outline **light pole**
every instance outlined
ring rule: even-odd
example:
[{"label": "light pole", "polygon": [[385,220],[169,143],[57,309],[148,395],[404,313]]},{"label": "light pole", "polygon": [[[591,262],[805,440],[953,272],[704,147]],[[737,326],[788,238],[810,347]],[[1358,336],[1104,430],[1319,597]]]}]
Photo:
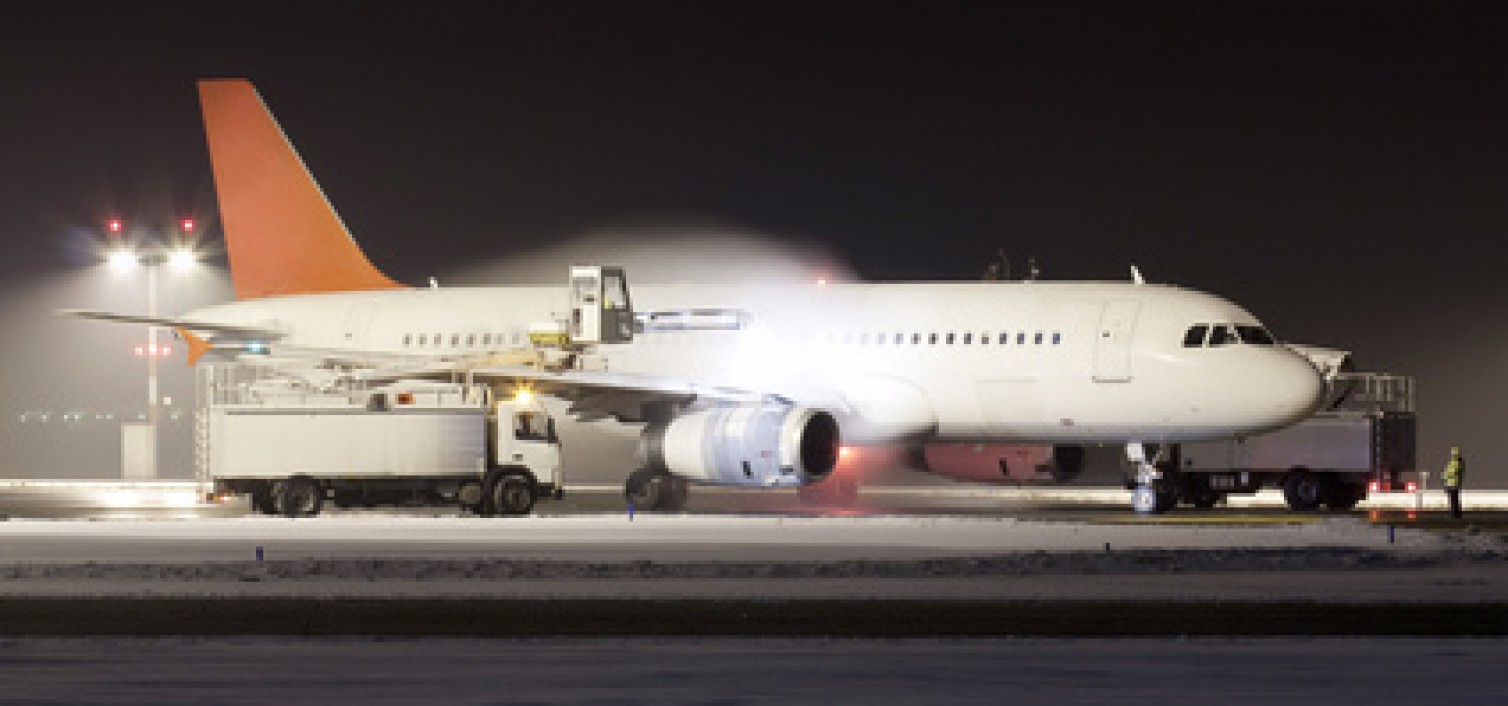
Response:
[{"label": "light pole", "polygon": [[[135,247],[120,241],[125,227],[120,219],[112,219],[106,222],[106,232],[115,237],[111,239],[113,244],[106,258],[107,263],[116,271],[129,271],[139,267],[145,270],[147,282],[147,318],[156,320],[159,316],[159,270],[164,263],[177,270],[186,270],[197,264],[197,256],[191,244],[197,225],[192,218],[179,220],[178,235],[173,245],[167,246],[160,242],[148,242]],[[158,358],[166,353],[158,344],[159,325],[149,324],[145,356],[147,360],[147,394],[146,429],[138,447],[142,468],[140,473],[149,479],[156,479],[158,474],[157,456],[161,399],[159,392]],[[124,441],[123,448],[123,474],[129,474],[129,453],[130,441]]]}]

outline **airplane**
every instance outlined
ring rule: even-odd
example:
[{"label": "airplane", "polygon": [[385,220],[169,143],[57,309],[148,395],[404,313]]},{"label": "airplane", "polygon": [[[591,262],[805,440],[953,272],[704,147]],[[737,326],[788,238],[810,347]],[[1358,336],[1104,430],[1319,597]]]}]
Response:
[{"label": "airplane", "polygon": [[[464,374],[503,391],[523,388],[569,401],[575,416],[643,424],[640,467],[628,473],[624,491],[642,508],[675,509],[686,499],[686,483],[760,487],[810,486],[834,471],[842,445],[989,443],[1055,465],[1065,478],[1078,473],[1085,444],[1122,444],[1141,471],[1132,504],[1140,511],[1157,512],[1170,506],[1148,445],[1255,435],[1295,423],[1315,411],[1325,390],[1322,376],[1306,356],[1277,343],[1253,314],[1223,297],[1175,286],[1130,282],[979,281],[949,282],[676,285],[628,287],[623,271],[575,266],[567,287],[410,288],[374,267],[345,226],[254,86],[246,79],[205,79],[198,86],[236,300],[161,319],[96,312],[72,312],[81,317],[171,326],[189,343],[193,360],[207,353],[312,357],[394,376]],[[543,342],[560,344],[553,359],[521,362],[514,354]]]}]

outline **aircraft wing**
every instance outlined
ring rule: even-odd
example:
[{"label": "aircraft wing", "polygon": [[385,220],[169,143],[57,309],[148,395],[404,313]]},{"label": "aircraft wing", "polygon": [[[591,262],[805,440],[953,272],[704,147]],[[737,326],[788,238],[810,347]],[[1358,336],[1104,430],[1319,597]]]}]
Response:
[{"label": "aircraft wing", "polygon": [[[441,364],[431,367],[426,376],[465,374],[477,379],[567,400],[571,403],[569,412],[585,421],[609,418],[632,422],[645,420],[645,407],[654,403],[687,404],[697,400],[711,400],[725,402],[786,401],[779,397],[744,389],[700,384],[677,378],[634,373],[585,370],[551,370],[519,365],[467,367],[463,365]],[[412,376],[414,371],[389,371],[395,377]]]},{"label": "aircraft wing", "polygon": [[274,341],[283,338],[284,334],[275,330],[244,326],[222,324],[167,317],[153,317],[100,311],[77,309],[61,309],[56,312],[60,316],[90,320],[155,326],[199,332],[206,332],[243,338],[252,338],[267,341]]}]

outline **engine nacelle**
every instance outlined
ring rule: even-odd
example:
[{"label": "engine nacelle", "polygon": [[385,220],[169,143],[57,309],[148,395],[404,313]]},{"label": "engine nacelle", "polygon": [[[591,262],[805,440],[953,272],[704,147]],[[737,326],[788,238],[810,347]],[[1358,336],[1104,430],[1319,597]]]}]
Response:
[{"label": "engine nacelle", "polygon": [[923,446],[920,462],[928,472],[968,482],[1006,484],[1041,483],[1067,483],[1081,474],[1085,465],[1085,449],[1080,446],[940,443]]},{"label": "engine nacelle", "polygon": [[741,405],[694,410],[672,418],[668,423],[654,424],[645,429],[640,441],[640,457],[647,466],[704,484],[753,487],[802,486],[822,480],[836,467],[839,453],[839,427],[832,414],[811,408],[779,405]]}]

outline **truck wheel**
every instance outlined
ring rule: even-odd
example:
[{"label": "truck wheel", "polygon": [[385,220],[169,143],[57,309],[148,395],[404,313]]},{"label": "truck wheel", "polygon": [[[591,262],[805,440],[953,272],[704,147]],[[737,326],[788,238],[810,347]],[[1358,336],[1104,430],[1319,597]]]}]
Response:
[{"label": "truck wheel", "polygon": [[321,511],[324,498],[322,489],[311,477],[300,476],[277,482],[272,485],[272,495],[278,513],[291,518],[317,516]]},{"label": "truck wheel", "polygon": [[1284,479],[1283,488],[1285,499],[1291,510],[1305,512],[1316,510],[1327,495],[1327,483],[1323,476],[1304,470],[1294,470]]},{"label": "truck wheel", "polygon": [[535,505],[537,496],[534,484],[530,479],[519,474],[507,473],[499,476],[493,483],[490,495],[491,505],[497,514],[505,516],[516,516],[527,515]]},{"label": "truck wheel", "polygon": [[260,481],[251,489],[250,496],[251,507],[254,512],[266,515],[277,515],[276,505],[269,484]]}]

